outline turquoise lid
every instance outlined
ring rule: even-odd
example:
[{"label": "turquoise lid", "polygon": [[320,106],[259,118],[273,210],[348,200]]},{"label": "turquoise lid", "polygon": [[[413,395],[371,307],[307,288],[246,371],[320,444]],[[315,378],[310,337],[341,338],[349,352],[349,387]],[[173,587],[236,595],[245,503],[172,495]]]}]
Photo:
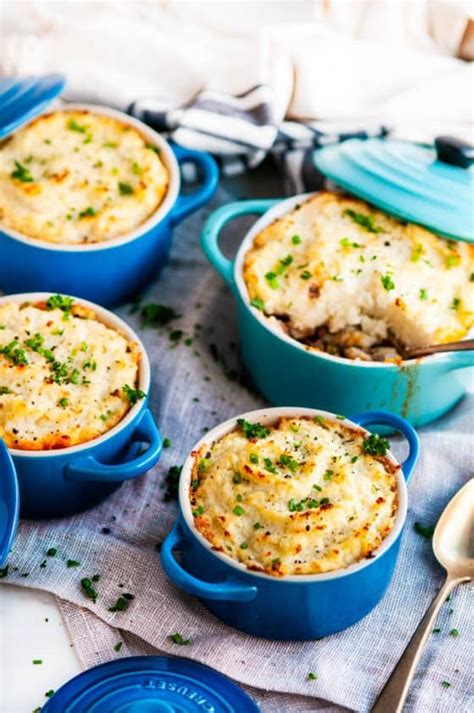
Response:
[{"label": "turquoise lid", "polygon": [[314,155],[315,164],[323,174],[348,191],[381,209],[402,219],[420,224],[437,233],[455,240],[474,242],[474,149],[460,141],[447,137],[438,137],[433,147],[388,138],[352,139],[317,150]]},{"label": "turquoise lid", "polygon": [[43,76],[30,76],[19,78],[10,77],[0,78],[0,139],[5,138],[29,121],[39,115],[63,90],[65,83],[65,78],[57,73]]},{"label": "turquoise lid", "polygon": [[206,666],[187,659],[151,656],[122,658],[92,668],[82,673],[61,687],[42,708],[42,713],[258,713],[259,709],[249,696],[228,678]]},{"label": "turquoise lid", "polygon": [[2,440],[0,438],[0,568],[4,563],[7,558],[18,526],[19,510],[19,490],[15,468],[10,453]]}]

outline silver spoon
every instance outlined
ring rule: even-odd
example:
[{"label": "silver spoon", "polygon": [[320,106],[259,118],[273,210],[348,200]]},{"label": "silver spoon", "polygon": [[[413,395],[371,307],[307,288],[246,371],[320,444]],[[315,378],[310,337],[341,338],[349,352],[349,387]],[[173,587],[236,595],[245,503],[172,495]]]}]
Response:
[{"label": "silver spoon", "polygon": [[413,636],[372,708],[372,713],[401,713],[417,665],[421,656],[424,645],[432,629],[433,624],[440,609],[450,592],[459,584],[474,579],[474,477],[449,501],[438,522],[433,537],[433,548],[436,558],[446,571],[446,578],[441,588],[425,614]]},{"label": "silver spoon", "polygon": [[474,339],[468,339],[459,341],[423,347],[411,348],[404,348],[400,351],[404,360],[408,359],[417,358],[443,352],[453,352],[474,350]]}]

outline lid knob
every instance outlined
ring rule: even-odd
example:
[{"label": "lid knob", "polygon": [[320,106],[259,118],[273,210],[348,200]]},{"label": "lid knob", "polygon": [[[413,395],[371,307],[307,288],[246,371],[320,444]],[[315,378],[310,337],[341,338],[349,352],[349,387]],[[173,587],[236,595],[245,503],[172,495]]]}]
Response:
[{"label": "lid knob", "polygon": [[467,143],[457,138],[446,136],[440,136],[435,138],[435,144],[438,160],[447,164],[464,168],[469,168],[474,161],[474,148]]}]

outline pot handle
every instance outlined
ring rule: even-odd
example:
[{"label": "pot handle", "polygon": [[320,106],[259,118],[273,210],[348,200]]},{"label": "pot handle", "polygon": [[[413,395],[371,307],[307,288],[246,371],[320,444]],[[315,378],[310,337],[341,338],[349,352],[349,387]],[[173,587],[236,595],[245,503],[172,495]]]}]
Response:
[{"label": "pot handle", "polygon": [[233,290],[234,286],[233,270],[234,261],[225,257],[221,251],[218,243],[220,231],[228,222],[241,215],[254,214],[261,215],[278,202],[278,199],[255,199],[235,202],[222,206],[215,210],[207,219],[203,227],[201,234],[201,246],[208,259],[215,269]]},{"label": "pot handle", "polygon": [[219,173],[217,165],[213,158],[206,153],[185,148],[172,144],[171,147],[180,166],[180,171],[182,163],[193,163],[202,172],[202,183],[198,189],[187,195],[179,195],[170,215],[171,224],[175,226],[192,213],[208,202],[212,197],[218,185]]},{"label": "pot handle", "polygon": [[[149,408],[145,409],[132,434],[132,441],[128,455],[132,455],[132,459],[121,463],[111,464],[102,463],[96,460],[94,456],[86,456],[65,466],[65,478],[70,481],[83,482],[118,482],[132,479],[146,472],[157,463],[162,449],[162,440]],[[149,443],[148,447],[144,453],[138,454],[138,445],[142,443]]]},{"label": "pot handle", "polygon": [[166,574],[177,586],[189,594],[205,599],[246,602],[254,599],[257,594],[257,587],[243,584],[231,578],[227,578],[219,582],[206,582],[199,579],[190,574],[179,564],[174,556],[173,550],[184,541],[186,536],[181,523],[178,518],[163,542],[161,552],[161,563]]},{"label": "pot handle", "polygon": [[419,443],[419,438],[414,428],[404,419],[394,414],[382,411],[371,411],[348,418],[348,419],[363,427],[370,425],[387,425],[393,427],[403,435],[408,442],[409,448],[409,453],[406,459],[402,464],[402,470],[407,483],[410,479],[414,468],[418,460],[420,444]]}]

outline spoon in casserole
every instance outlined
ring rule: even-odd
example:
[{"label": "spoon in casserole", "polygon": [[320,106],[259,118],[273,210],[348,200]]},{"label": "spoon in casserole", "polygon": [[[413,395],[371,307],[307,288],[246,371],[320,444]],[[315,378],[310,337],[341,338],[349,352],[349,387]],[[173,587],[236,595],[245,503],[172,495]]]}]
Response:
[{"label": "spoon in casserole", "polygon": [[427,611],[371,710],[374,713],[401,713],[415,670],[421,656],[424,645],[432,629],[433,624],[441,607],[452,590],[461,583],[474,579],[474,477],[450,500],[440,518],[433,535],[433,548],[436,558],[446,571],[446,579]]},{"label": "spoon in casserole", "polygon": [[402,348],[401,353],[404,360],[423,357],[438,353],[447,352],[454,352],[474,350],[474,339],[468,339],[460,341],[422,347],[412,348]]}]

